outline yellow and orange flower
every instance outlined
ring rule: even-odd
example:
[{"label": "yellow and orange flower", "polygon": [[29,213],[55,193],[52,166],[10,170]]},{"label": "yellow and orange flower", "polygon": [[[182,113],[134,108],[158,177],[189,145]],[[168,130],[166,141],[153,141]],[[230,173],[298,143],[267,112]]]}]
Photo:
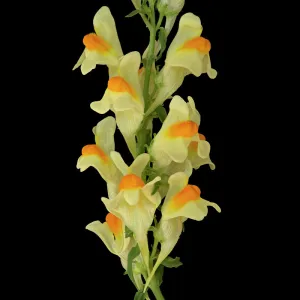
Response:
[{"label": "yellow and orange flower", "polygon": [[99,10],[94,17],[93,22],[95,33],[91,33],[84,36],[83,41],[85,48],[81,56],[76,64],[73,69],[74,70],[81,66],[81,70],[83,75],[87,74],[97,66],[95,65],[106,65],[110,68],[114,68],[119,64],[119,60],[123,55],[122,49],[120,43],[117,32],[115,22],[110,10],[107,6],[102,6]]},{"label": "yellow and orange flower", "polygon": [[211,47],[210,41],[201,36],[203,28],[199,17],[191,13],[186,13],[180,19],[178,31],[168,50],[166,58],[165,65],[159,75],[159,81],[161,81],[163,85],[158,92],[156,98],[145,114],[148,115],[152,112],[176,91],[181,86],[186,75],[192,74],[198,77],[203,73],[206,73],[212,79],[216,78],[218,72],[212,68],[209,54]]},{"label": "yellow and orange flower", "polygon": [[127,270],[127,260],[128,254],[134,244],[134,240],[131,238],[125,238],[125,226],[121,219],[120,219],[111,213],[106,214],[106,222],[102,223],[99,221],[95,221],[87,225],[86,228],[88,230],[95,233],[103,242],[109,251],[114,254],[120,257],[122,265]]},{"label": "yellow and orange flower", "polygon": [[86,145],[82,149],[82,154],[79,158],[77,162],[77,167],[81,172],[85,171],[88,167],[94,167],[99,173],[103,179],[107,182],[108,194],[109,198],[113,198],[117,193],[117,187],[122,175],[113,162],[110,157],[110,152],[115,150],[114,134],[116,129],[116,122],[113,117],[109,116],[104,119],[98,123],[96,127],[93,128],[93,132],[95,136],[95,144]]},{"label": "yellow and orange flower", "polygon": [[221,212],[220,207],[216,204],[203,199],[201,196],[201,191],[198,186],[194,185],[188,184],[189,178],[184,172],[179,172],[171,175],[168,181],[169,185],[169,189],[161,210],[162,214],[162,218],[160,222],[157,235],[160,236],[161,250],[154,267],[146,283],[145,288],[146,289],[157,269],[162,262],[171,252],[177,243],[182,231],[182,223],[188,219],[192,219],[198,221],[202,221],[208,212],[208,206],[212,206],[219,212]]},{"label": "yellow and orange flower", "polygon": [[156,169],[166,168],[171,162],[182,163],[188,158],[188,146],[193,141],[197,141],[198,139],[197,135],[200,122],[200,115],[196,108],[192,97],[188,97],[188,104],[180,96],[176,96],[171,100],[169,108],[170,108],[168,115],[163,124],[160,130],[153,140],[153,142],[150,148],[150,153],[155,162],[154,167]]},{"label": "yellow and orange flower", "polygon": [[115,114],[117,124],[133,156],[136,157],[136,145],[135,134],[143,119],[144,113],[144,101],[139,79],[139,69],[141,61],[140,53],[136,52],[130,52],[123,57],[120,61],[120,63],[115,75],[109,79],[107,88],[102,99],[91,103],[91,108],[98,113],[103,114],[110,110],[112,110]]},{"label": "yellow and orange flower", "polygon": [[149,271],[149,250],[148,245],[147,232],[153,221],[155,211],[161,201],[161,197],[158,192],[152,195],[154,184],[162,178],[158,177],[146,184],[142,181],[142,172],[149,162],[150,156],[145,153],[138,156],[130,166],[127,166],[118,152],[112,152],[111,157],[115,164],[123,175],[119,185],[119,194],[112,200],[102,197],[102,200],[108,211],[119,217],[124,223],[134,234],[135,239],[139,245],[144,262]]}]

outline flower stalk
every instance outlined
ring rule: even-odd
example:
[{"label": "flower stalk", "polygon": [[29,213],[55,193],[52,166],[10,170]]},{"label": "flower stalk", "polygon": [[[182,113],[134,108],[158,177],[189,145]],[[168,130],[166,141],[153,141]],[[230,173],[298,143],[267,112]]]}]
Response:
[{"label": "flower stalk", "polygon": [[[210,145],[203,133],[199,132],[200,116],[193,98],[189,96],[187,101],[177,95],[172,96],[182,84],[186,75],[192,74],[198,77],[205,72],[213,80],[218,72],[211,67],[210,53],[211,45],[209,41],[201,36],[203,28],[199,17],[191,13],[184,14],[180,19],[177,34],[167,50],[164,66],[159,70],[155,65],[166,49],[166,41],[178,15],[184,5],[185,0],[132,0],[135,10],[126,17],[140,14],[149,31],[150,37],[149,44],[143,55],[136,51],[124,54],[119,40],[115,22],[109,8],[105,6],[101,7],[94,17],[93,22],[95,33],[88,34],[83,38],[84,50],[73,69],[80,68],[83,75],[89,73],[98,65],[107,65],[109,73],[109,80],[102,99],[91,103],[91,109],[102,115],[112,109],[115,116],[106,117],[93,128],[95,143],[89,144],[82,148],[82,153],[77,162],[77,168],[83,171],[90,167],[95,168],[107,185],[107,197],[100,198],[107,211],[105,222],[93,221],[85,227],[98,236],[112,254],[120,258],[122,266],[137,289],[134,299],[151,300],[147,290],[151,290],[156,300],[165,300],[160,288],[164,268],[176,268],[182,265],[178,257],[174,259],[169,256],[179,239],[184,227],[183,223],[189,219],[200,221],[207,215],[209,206],[220,212],[220,206],[202,198],[201,189],[196,185],[188,183],[193,170],[207,163],[213,171],[216,167],[210,159]],[[114,134],[118,126],[134,159],[129,166],[125,163],[120,153],[115,150]],[[158,133],[153,133],[153,119],[158,117],[162,124]],[[153,230],[154,240],[151,250],[148,244],[148,234]],[[171,99],[168,113],[163,105],[167,99]],[[156,209],[161,211],[162,219],[156,220]],[[156,8],[160,14],[156,21]],[[160,26],[166,17],[165,27]]]}]

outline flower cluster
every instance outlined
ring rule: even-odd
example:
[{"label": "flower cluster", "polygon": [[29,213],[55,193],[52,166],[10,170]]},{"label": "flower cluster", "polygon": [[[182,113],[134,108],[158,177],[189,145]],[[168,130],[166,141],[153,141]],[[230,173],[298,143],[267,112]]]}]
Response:
[{"label": "flower cluster", "polygon": [[[77,162],[77,168],[83,171],[90,167],[94,167],[106,183],[108,199],[104,194],[101,199],[107,210],[105,222],[95,221],[85,227],[98,235],[110,252],[120,257],[122,265],[137,288],[140,299],[149,299],[148,286],[152,291],[157,299],[164,299],[159,289],[160,284],[156,274],[178,241],[183,229],[183,223],[188,219],[200,221],[208,214],[208,205],[220,212],[219,206],[202,198],[200,187],[189,183],[189,178],[194,170],[207,163],[212,170],[216,168],[210,157],[210,144],[199,130],[200,122],[200,115],[196,108],[194,99],[190,97],[186,101],[178,95],[171,97],[182,84],[186,76],[192,74],[197,77],[204,73],[213,79],[218,75],[211,65],[210,54],[211,44],[209,40],[201,36],[203,29],[200,18],[192,13],[186,13],[180,18],[178,30],[166,53],[165,65],[159,70],[155,64],[165,50],[166,40],[175,23],[177,16],[184,6],[184,0],[132,0],[135,10],[131,15],[140,14],[150,31],[150,43],[143,55],[136,51],[124,54],[121,47],[114,19],[109,8],[105,6],[101,7],[94,17],[93,21],[95,32],[85,35],[83,39],[84,50],[74,68],[80,68],[83,75],[89,73],[98,65],[106,65],[108,69],[108,81],[102,99],[91,103],[91,109],[102,115],[111,110],[115,117],[109,116],[100,121],[93,129],[96,144],[89,144],[82,148],[82,153]],[[115,150],[114,136],[117,126],[120,131],[134,159],[129,167],[125,162],[120,153]],[[160,118],[162,125],[157,134],[153,134],[152,122],[154,118]],[[154,244],[150,253],[148,239],[149,230],[154,232]],[[163,105],[171,96],[168,114]],[[155,17],[155,8],[159,11],[160,18],[156,24]],[[161,219],[157,221],[156,211],[161,210]],[[160,26],[165,17],[165,27]]]}]

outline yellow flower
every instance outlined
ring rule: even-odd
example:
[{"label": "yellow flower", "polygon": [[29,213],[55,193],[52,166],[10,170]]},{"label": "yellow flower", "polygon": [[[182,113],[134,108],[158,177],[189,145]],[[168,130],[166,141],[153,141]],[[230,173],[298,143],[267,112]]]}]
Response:
[{"label": "yellow flower", "polygon": [[212,69],[211,66],[209,53],[211,48],[211,44],[209,40],[200,36],[203,30],[200,19],[199,17],[191,13],[186,13],[181,17],[179,25],[179,29],[177,34],[169,47],[166,59],[166,65],[177,67],[181,67],[185,69],[190,73],[198,77],[203,73],[207,73],[210,78],[215,78],[217,74],[216,70]]},{"label": "yellow flower", "polygon": [[106,246],[110,252],[120,257],[122,265],[127,270],[127,263],[126,252],[128,254],[133,245],[131,239],[132,238],[125,238],[125,226],[121,219],[120,219],[111,213],[108,213],[106,217],[106,222],[102,223],[99,221],[95,221],[87,225],[85,228],[95,233],[103,242]]},{"label": "yellow flower", "polygon": [[77,167],[81,172],[85,171],[88,167],[94,167],[99,173],[103,179],[107,182],[108,194],[109,198],[113,198],[117,193],[117,188],[122,175],[116,167],[110,157],[110,152],[115,150],[114,134],[116,129],[116,123],[113,117],[109,116],[104,119],[98,123],[96,127],[93,128],[93,132],[95,136],[95,144],[86,145],[82,149],[82,154],[79,158],[77,162]]},{"label": "yellow flower", "polygon": [[95,68],[97,64],[100,65],[106,65],[110,68],[111,67],[117,66],[119,62],[119,58],[123,56],[123,54],[119,40],[114,19],[108,7],[103,5],[99,10],[94,17],[93,21],[95,33],[91,33],[86,35],[83,39],[83,44],[86,46],[81,56],[76,64],[73,69],[74,70],[80,66],[83,75],[88,73]]},{"label": "yellow flower", "polygon": [[188,158],[188,147],[191,141],[197,141],[198,139],[197,135],[200,122],[200,113],[196,110],[194,101],[192,97],[188,97],[188,104],[179,96],[174,96],[170,103],[170,110],[160,130],[153,140],[153,142],[149,149],[151,155],[155,161],[154,168],[159,169],[167,167],[173,161],[177,163],[182,163]]},{"label": "yellow flower", "polygon": [[201,192],[198,186],[188,184],[189,178],[184,172],[179,172],[169,177],[169,189],[161,210],[162,214],[162,218],[159,225],[158,234],[161,240],[161,250],[154,267],[146,283],[145,288],[146,289],[151,280],[152,277],[159,266],[162,262],[171,252],[178,241],[182,231],[182,223],[189,218],[195,220],[200,221],[204,219],[208,212],[208,206],[213,206],[218,212],[222,212],[220,208],[217,204],[208,201],[201,198]]},{"label": "yellow flower", "polygon": [[166,58],[165,65],[160,73],[159,78],[163,85],[161,89],[159,90],[155,100],[146,113],[148,115],[160,105],[169,97],[181,86],[186,75],[192,74],[198,77],[203,73],[207,73],[210,78],[214,79],[217,75],[217,71],[211,68],[210,56],[209,54],[211,47],[210,41],[200,36],[203,30],[200,19],[199,17],[191,13],[186,13],[181,17],[178,31],[168,50]]},{"label": "yellow flower", "polygon": [[[95,221],[87,225],[86,229],[96,234],[103,242],[109,251],[113,254],[119,256],[123,268],[127,271],[128,265],[128,255],[131,250],[136,244],[135,240],[131,237],[126,238],[125,230],[125,226],[121,219],[120,219],[111,213],[106,214],[106,222],[102,223],[99,221]],[[134,272],[133,276],[138,289],[140,289],[144,286],[140,274]],[[136,262],[140,262],[142,259],[140,254],[133,262],[134,267]]]},{"label": "yellow flower", "polygon": [[136,154],[136,145],[135,134],[143,119],[144,111],[144,101],[139,80],[139,67],[141,62],[141,58],[139,52],[132,52],[125,55],[121,60],[117,70],[117,74],[109,79],[107,88],[103,97],[100,101],[92,102],[91,104],[91,108],[98,113],[103,114],[110,110],[111,110],[115,113],[117,125],[125,139],[130,151],[135,158]]},{"label": "yellow flower", "polygon": [[111,157],[115,164],[123,174],[123,176],[119,185],[119,194],[112,200],[102,197],[102,200],[108,211],[119,217],[129,229],[133,231],[136,240],[140,248],[143,259],[146,266],[149,272],[149,252],[147,236],[147,232],[153,221],[155,211],[161,201],[161,197],[159,193],[152,194],[155,183],[161,179],[157,177],[146,185],[141,178],[143,170],[147,165],[150,159],[149,154],[144,153],[138,156],[131,165],[130,167],[127,166],[118,152],[112,152]]}]

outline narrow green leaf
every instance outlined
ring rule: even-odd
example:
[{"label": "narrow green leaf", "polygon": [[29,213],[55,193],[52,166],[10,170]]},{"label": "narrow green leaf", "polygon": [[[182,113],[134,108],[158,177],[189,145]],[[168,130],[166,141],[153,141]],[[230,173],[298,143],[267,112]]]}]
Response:
[{"label": "narrow green leaf", "polygon": [[132,237],[133,236],[133,232],[126,226],[125,227],[125,238]]},{"label": "narrow green leaf", "polygon": [[143,291],[137,291],[135,295],[134,300],[144,300],[145,298],[145,293],[144,295]]},{"label": "narrow green leaf", "polygon": [[133,274],[133,268],[132,263],[133,265],[133,260],[140,254],[140,250],[138,245],[136,245],[136,246],[132,248],[128,255],[128,261],[127,272],[129,277],[134,284],[135,284]]},{"label": "narrow green leaf", "polygon": [[158,182],[155,183],[154,186],[153,190],[151,195],[153,195],[158,191],[161,184],[159,180]]},{"label": "narrow green leaf", "polygon": [[166,110],[163,106],[159,106],[156,110],[156,112],[161,122],[162,123],[163,123],[167,116],[167,114]]},{"label": "narrow green leaf", "polygon": [[133,11],[124,17],[128,18],[132,17],[140,13],[143,13],[139,10],[135,10]]},{"label": "narrow green leaf", "polygon": [[165,29],[162,27],[160,27],[159,32],[159,40],[161,47],[160,53],[158,57],[157,58],[158,61],[162,56],[162,55],[166,48],[167,41],[167,37]]},{"label": "narrow green leaf", "polygon": [[155,274],[157,281],[159,287],[161,285],[163,281],[164,267],[163,265],[160,265],[157,270]]},{"label": "narrow green leaf", "polygon": [[181,262],[179,257],[174,258],[170,257],[167,257],[162,263],[162,265],[168,268],[176,268],[184,264],[181,263],[183,262]]}]

